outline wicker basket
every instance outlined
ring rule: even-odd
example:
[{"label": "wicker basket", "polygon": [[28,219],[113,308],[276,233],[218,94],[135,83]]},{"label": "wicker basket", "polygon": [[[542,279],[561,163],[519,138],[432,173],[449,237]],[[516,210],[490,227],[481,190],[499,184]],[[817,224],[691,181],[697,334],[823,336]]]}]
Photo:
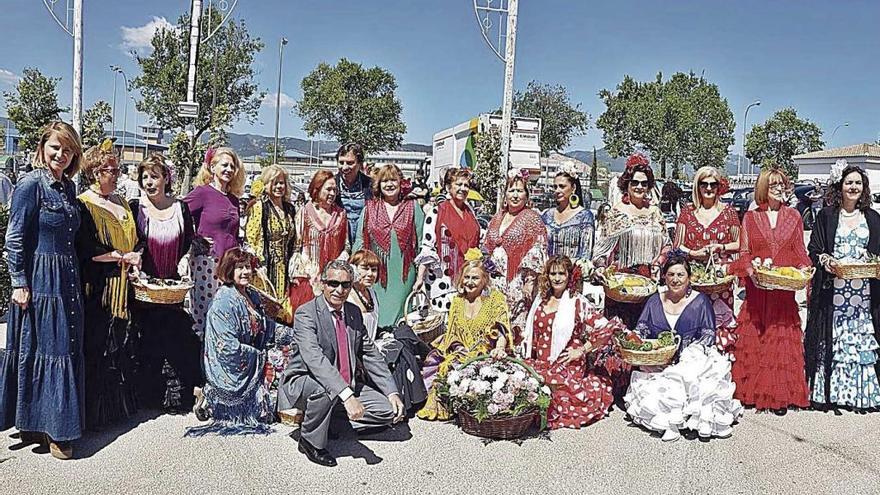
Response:
[{"label": "wicker basket", "polygon": [[758,287],[767,290],[782,290],[795,292],[804,289],[810,282],[815,271],[814,267],[809,267],[803,270],[808,276],[803,279],[795,279],[779,275],[759,268],[754,270],[753,276]]},{"label": "wicker basket", "polygon": [[510,417],[498,417],[488,418],[481,422],[467,411],[460,408],[457,412],[457,420],[462,430],[467,433],[479,437],[495,439],[511,439],[520,438],[526,434],[532,426],[536,424],[539,420],[540,416],[537,410],[533,409],[528,410],[519,415]]},{"label": "wicker basket", "polygon": [[850,263],[838,262],[835,274],[840,278],[845,279],[859,279],[880,278],[880,262],[854,263]]},{"label": "wicker basket", "polygon": [[287,309],[283,306],[283,302],[279,301],[264,291],[252,285],[248,286],[253,289],[259,295],[262,308],[265,314],[277,322],[287,325],[290,325],[292,321],[292,317]]},{"label": "wicker basket", "polygon": [[[607,284],[604,286],[605,296],[614,301],[622,303],[641,303],[657,291],[657,286],[655,282],[648,278],[640,275],[632,274],[619,274],[628,277],[632,277],[642,279],[646,282],[649,289],[638,294],[634,294],[627,291],[628,287],[619,286],[614,288],[609,287]],[[616,275],[606,275],[606,280],[608,278],[618,276]]]},{"label": "wicker basket", "polygon": [[431,311],[429,303],[427,312],[420,312],[417,307],[412,306],[417,295],[423,298],[427,298],[426,293],[419,291],[414,291],[409,294],[405,300],[404,309],[404,316],[401,320],[401,323],[407,323],[423,342],[430,344],[440,336],[444,330],[443,324],[445,314]]},{"label": "wicker basket", "polygon": [[729,289],[735,279],[734,275],[729,275],[724,277],[715,283],[711,284],[707,284],[691,283],[691,286],[697,291],[709,295],[723,292]]},{"label": "wicker basket", "polygon": [[[661,348],[649,351],[643,351],[626,349],[616,343],[619,352],[624,361],[633,366],[646,366],[663,365],[668,364],[672,359],[680,346],[681,338],[677,333],[674,337],[675,343],[674,345]],[[644,342],[654,342],[658,339],[644,339]]]},{"label": "wicker basket", "polygon": [[168,305],[179,304],[183,302],[188,292],[194,285],[190,282],[181,282],[180,284],[171,286],[157,286],[145,283],[136,278],[132,278],[131,283],[134,289],[134,297],[138,301],[155,304],[163,304]]}]

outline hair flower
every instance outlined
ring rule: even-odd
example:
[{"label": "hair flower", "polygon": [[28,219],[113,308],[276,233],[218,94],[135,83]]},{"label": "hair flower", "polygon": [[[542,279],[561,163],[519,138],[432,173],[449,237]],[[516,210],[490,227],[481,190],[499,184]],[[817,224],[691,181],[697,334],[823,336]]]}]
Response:
[{"label": "hair flower", "polygon": [[636,152],[628,157],[626,163],[626,168],[629,169],[639,165],[648,166],[650,163],[648,159],[644,154]]},{"label": "hair flower", "polygon": [[481,260],[483,256],[481,251],[477,248],[471,248],[465,253],[464,257],[465,261],[469,262],[472,261],[477,261]]},{"label": "hair flower", "polygon": [[206,167],[210,167],[211,163],[216,151],[214,147],[210,147],[206,150],[204,158],[204,163]]},{"label": "hair flower", "polygon": [[835,164],[831,166],[828,183],[830,184],[834,184],[842,180],[843,176],[842,175],[844,170],[848,165],[847,159],[838,159]]},{"label": "hair flower", "polygon": [[112,150],[113,144],[112,140],[110,138],[106,138],[101,142],[100,147],[100,151],[105,152],[109,152]]}]

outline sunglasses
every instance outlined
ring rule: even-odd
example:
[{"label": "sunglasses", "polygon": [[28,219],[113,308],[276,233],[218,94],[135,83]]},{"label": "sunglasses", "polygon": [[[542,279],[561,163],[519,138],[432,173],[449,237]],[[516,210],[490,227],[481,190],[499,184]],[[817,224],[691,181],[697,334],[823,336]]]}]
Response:
[{"label": "sunglasses", "polygon": [[340,286],[344,289],[349,289],[353,286],[351,281],[329,280],[325,280],[324,283],[330,287],[334,289],[339,288]]},{"label": "sunglasses", "polygon": [[647,180],[640,181],[636,180],[630,180],[628,184],[634,187],[638,187],[649,188],[651,185],[651,181]]},{"label": "sunglasses", "polygon": [[713,189],[718,187],[718,182],[714,181],[699,181],[699,186],[703,188],[709,189]]}]

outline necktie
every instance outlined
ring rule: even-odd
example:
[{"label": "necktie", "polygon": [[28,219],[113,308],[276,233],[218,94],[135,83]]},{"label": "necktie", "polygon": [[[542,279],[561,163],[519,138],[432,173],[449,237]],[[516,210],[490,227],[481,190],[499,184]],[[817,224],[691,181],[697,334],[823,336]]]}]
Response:
[{"label": "necktie", "polygon": [[338,352],[337,357],[338,362],[337,366],[343,379],[347,384],[351,384],[351,375],[348,340],[347,332],[342,311],[334,311],[335,327]]}]

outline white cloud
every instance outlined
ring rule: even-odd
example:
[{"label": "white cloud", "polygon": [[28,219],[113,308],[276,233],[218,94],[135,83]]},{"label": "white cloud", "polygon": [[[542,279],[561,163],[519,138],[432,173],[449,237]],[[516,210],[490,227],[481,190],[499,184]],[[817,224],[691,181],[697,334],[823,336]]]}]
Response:
[{"label": "white cloud", "polygon": [[126,52],[130,52],[131,50],[150,51],[152,47],[151,41],[155,33],[160,29],[173,30],[177,28],[169,22],[165,17],[154,17],[143,26],[131,27],[121,26],[122,38],[121,49]]},{"label": "white cloud", "polygon": [[[286,94],[283,91],[280,95],[280,108],[293,108],[296,102],[293,98]],[[262,104],[269,107],[274,108],[276,103],[277,93],[268,93],[264,98]]]},{"label": "white cloud", "polygon": [[13,72],[5,69],[0,68],[0,85],[8,85],[12,86],[17,84],[20,80],[19,76]]}]

